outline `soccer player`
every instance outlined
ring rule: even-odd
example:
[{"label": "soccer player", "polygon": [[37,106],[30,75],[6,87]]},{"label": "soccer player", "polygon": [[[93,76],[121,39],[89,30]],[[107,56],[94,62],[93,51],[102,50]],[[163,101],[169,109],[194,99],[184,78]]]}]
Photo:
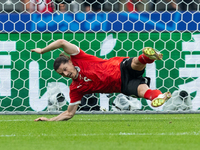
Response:
[{"label": "soccer player", "polygon": [[99,58],[95,56],[87,54],[75,45],[63,39],[59,39],[42,49],[37,48],[30,51],[35,52],[41,54],[48,52],[55,49],[62,48],[64,52],[70,55],[70,57],[64,54],[60,54],[60,56],[55,60],[54,65],[54,70],[63,77],[67,77],[72,79],[72,82],[70,86],[70,103],[67,110],[55,117],[49,119],[44,117],[37,118],[35,121],[56,121],[69,120],[74,116],[79,104],[81,103],[81,99],[85,94],[98,93],[122,93],[128,96],[132,96],[147,99],[152,101],[151,104],[154,108],[162,105],[171,97],[171,93],[169,92],[162,94],[160,90],[151,90],[149,87],[150,82],[150,78],[146,77],[142,77],[147,63],[152,63],[156,60],[161,60],[163,56],[161,53],[156,52],[153,48],[147,47],[142,50],[144,52],[139,57],[135,57],[131,58],[127,57],[114,57],[107,60]]}]

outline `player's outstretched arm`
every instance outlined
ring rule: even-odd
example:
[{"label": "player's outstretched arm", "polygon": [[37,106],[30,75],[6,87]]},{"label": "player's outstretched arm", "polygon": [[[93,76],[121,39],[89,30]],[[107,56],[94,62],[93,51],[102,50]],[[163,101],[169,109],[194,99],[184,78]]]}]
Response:
[{"label": "player's outstretched arm", "polygon": [[35,121],[66,121],[70,119],[74,116],[76,111],[78,107],[78,104],[74,105],[69,105],[67,110],[62,113],[59,115],[55,117],[48,119],[49,118],[41,117],[34,120]]},{"label": "player's outstretched arm", "polygon": [[35,52],[41,54],[48,52],[52,50],[59,49],[57,48],[62,48],[66,53],[70,55],[73,54],[77,54],[78,52],[77,46],[76,46],[65,40],[61,39],[60,39],[58,40],[57,40],[53,42],[44,48],[37,48],[30,50],[33,52]]}]

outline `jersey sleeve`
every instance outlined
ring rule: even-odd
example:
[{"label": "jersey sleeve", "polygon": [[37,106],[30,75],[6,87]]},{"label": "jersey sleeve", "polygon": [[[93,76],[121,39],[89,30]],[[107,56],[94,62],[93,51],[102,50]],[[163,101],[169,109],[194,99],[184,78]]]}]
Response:
[{"label": "jersey sleeve", "polygon": [[74,56],[79,54],[80,52],[80,48],[75,45],[78,51],[76,51],[78,52],[70,55],[73,56]]},{"label": "jersey sleeve", "polygon": [[76,89],[74,89],[70,88],[70,94],[69,92],[70,98],[70,104],[68,105],[74,105],[82,103],[81,102],[81,98],[82,100],[83,94],[81,92]]},{"label": "jersey sleeve", "polygon": [[70,55],[72,58],[76,58],[81,57],[87,55],[83,50],[76,46],[78,50],[78,52]]}]

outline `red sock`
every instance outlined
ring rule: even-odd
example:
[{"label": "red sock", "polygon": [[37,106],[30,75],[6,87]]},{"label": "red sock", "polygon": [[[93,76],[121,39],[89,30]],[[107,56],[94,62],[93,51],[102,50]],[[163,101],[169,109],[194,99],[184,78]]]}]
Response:
[{"label": "red sock", "polygon": [[143,54],[141,54],[138,58],[138,59],[142,64],[153,63],[155,61],[149,58]]},{"label": "red sock", "polygon": [[144,98],[149,100],[153,100],[154,98],[159,97],[157,96],[163,93],[159,90],[154,90],[148,89],[144,95]]}]

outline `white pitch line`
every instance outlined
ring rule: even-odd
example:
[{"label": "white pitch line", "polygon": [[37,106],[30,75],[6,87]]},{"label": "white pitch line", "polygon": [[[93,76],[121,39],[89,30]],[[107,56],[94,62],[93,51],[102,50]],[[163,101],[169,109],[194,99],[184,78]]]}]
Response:
[{"label": "white pitch line", "polygon": [[21,119],[15,119],[11,120],[0,120],[0,122],[9,122],[16,121],[14,122],[21,121],[35,121],[33,120]]},{"label": "white pitch line", "polygon": [[[173,119],[178,120],[187,119],[187,117],[183,117],[179,118],[178,117],[170,118],[152,118],[146,117],[144,118],[139,118],[139,120],[175,120]],[[16,122],[20,121],[18,122],[25,121],[29,121],[34,122],[34,120],[30,119],[29,120],[25,119],[14,119],[12,120],[0,120],[0,122],[12,122],[12,121]],[[107,121],[107,119],[103,119],[97,120],[99,119],[92,119],[94,118],[90,119],[86,119],[82,118],[80,119],[73,119],[70,121],[78,121],[76,120],[83,121]],[[113,119],[113,121],[116,120],[129,120],[126,118],[121,118],[117,119]],[[133,118],[130,120],[134,120],[134,119],[138,120],[137,118]],[[200,118],[200,117],[191,117],[194,118]],[[111,121],[110,118],[109,121]]]},{"label": "white pitch line", "polygon": [[[150,136],[154,135],[158,136],[156,135],[163,136],[176,136],[191,135],[200,135],[200,132],[188,132],[172,133],[174,132],[168,133],[129,133],[121,132],[119,133],[111,133],[103,134],[105,133],[98,134],[100,133],[96,134],[95,133],[93,134],[66,134],[63,136]],[[4,134],[0,135],[0,137],[19,137],[24,136],[22,137],[26,136],[29,137],[42,136],[46,136],[50,137],[48,136],[54,137],[52,136],[56,136],[58,135],[50,134],[40,134],[35,135],[31,134],[23,135],[12,134],[8,135],[2,135]]]},{"label": "white pitch line", "polygon": [[46,134],[34,135],[30,134],[24,135],[18,135],[14,134],[6,135],[1,134],[3,135],[0,135],[0,137],[19,137],[24,136],[22,137],[26,136],[29,137],[42,136],[50,136]]},{"label": "white pitch line", "polygon": [[[112,121],[121,120],[134,120],[132,121],[140,119],[138,120],[177,120],[188,119],[188,117],[178,117],[166,118],[168,117],[164,118],[165,117],[158,118],[148,117],[138,118],[134,118],[134,117],[130,119],[131,118],[123,118],[119,117],[117,120],[117,118],[115,119],[109,120],[111,119],[99,119],[101,120],[92,118],[90,119],[86,118],[74,119],[70,120],[73,121],[78,121],[76,120],[81,121],[109,121],[107,120],[111,121],[114,120]],[[29,121],[34,122],[34,119],[12,119],[14,120],[10,119],[8,120],[0,120],[0,122],[12,122],[12,121],[16,122],[20,121],[18,122],[23,121]],[[200,116],[196,116],[194,117],[190,117],[190,119],[192,118],[196,119],[200,118]]]},{"label": "white pitch line", "polygon": [[122,132],[118,133],[114,133],[102,134],[104,133],[100,134],[94,134],[96,133],[92,134],[68,134],[68,136],[107,136],[112,135],[116,136],[114,135],[121,136],[142,136],[157,135],[164,135],[162,136],[168,135],[166,136],[170,135],[174,135],[172,136],[178,135],[176,136],[185,135],[200,135],[200,132],[189,132],[175,133],[171,132],[173,133],[129,133]]}]

